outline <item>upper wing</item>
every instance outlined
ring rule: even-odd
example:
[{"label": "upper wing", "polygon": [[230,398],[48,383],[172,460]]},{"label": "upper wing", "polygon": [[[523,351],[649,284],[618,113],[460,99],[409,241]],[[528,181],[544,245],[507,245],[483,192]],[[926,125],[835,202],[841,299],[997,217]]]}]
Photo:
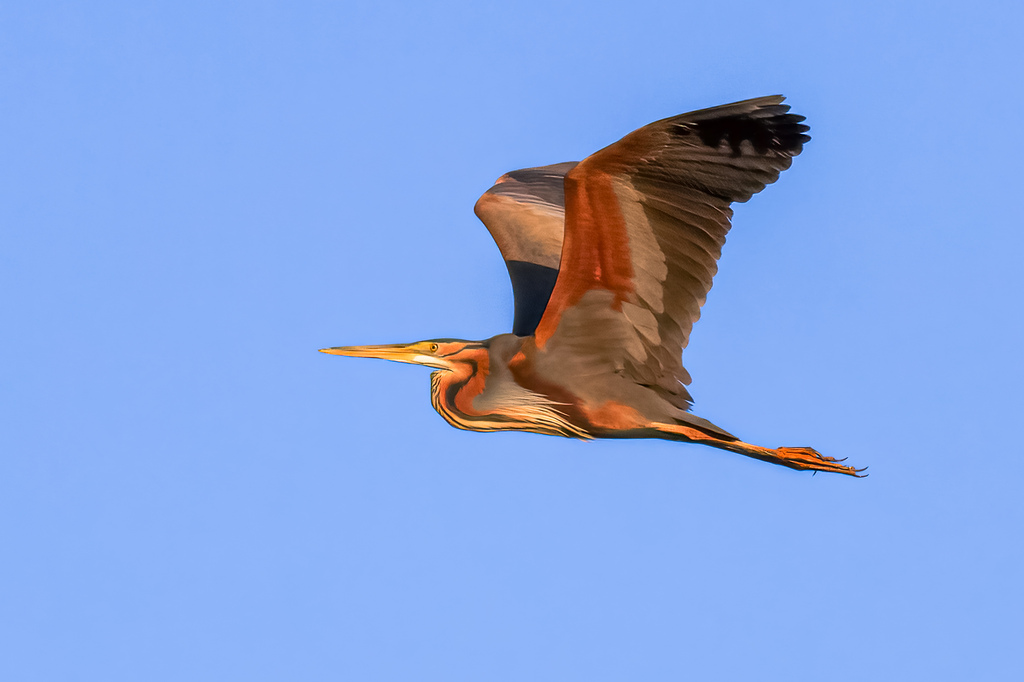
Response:
[{"label": "upper wing", "polygon": [[564,221],[564,175],[577,165],[575,161],[547,166],[513,171],[502,176],[477,202],[474,210],[493,237],[507,265],[515,296],[515,311],[513,333],[520,336],[532,335],[547,304],[557,277],[562,248]]},{"label": "upper wing", "polygon": [[776,180],[809,139],[803,117],[790,114],[782,96],[758,98],[680,115],[645,126],[583,160],[565,177],[565,233],[559,274],[548,305],[535,332],[537,346],[569,371],[625,373],[637,383],[654,387],[680,407],[688,407],[689,396],[683,385],[691,382],[680,357],[711,285],[731,221],[731,202],[744,201]]}]

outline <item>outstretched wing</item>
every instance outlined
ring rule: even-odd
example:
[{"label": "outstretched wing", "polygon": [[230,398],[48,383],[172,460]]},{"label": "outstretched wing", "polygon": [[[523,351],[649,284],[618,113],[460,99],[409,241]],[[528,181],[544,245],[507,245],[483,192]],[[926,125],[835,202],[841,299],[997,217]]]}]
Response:
[{"label": "outstretched wing", "polygon": [[615,372],[629,376],[636,383],[653,387],[683,409],[691,402],[684,386],[691,381],[680,357],[712,283],[732,216],[731,203],[745,201],[778,178],[809,139],[803,117],[791,114],[782,96],[758,98],[680,115],[645,126],[583,160],[565,177],[565,232],[559,273],[549,303],[535,331],[536,343],[552,361],[564,357],[562,365],[591,373]]},{"label": "outstretched wing", "polygon": [[514,334],[525,337],[533,334],[547,304],[557,277],[562,248],[564,221],[564,178],[566,173],[576,166],[576,161],[513,171],[502,176],[477,202],[474,210],[496,242],[508,268],[515,299]]}]

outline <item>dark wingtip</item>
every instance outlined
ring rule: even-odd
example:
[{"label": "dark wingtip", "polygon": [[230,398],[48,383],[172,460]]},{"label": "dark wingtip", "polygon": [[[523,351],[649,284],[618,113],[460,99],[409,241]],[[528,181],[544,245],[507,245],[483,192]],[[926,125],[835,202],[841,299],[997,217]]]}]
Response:
[{"label": "dark wingtip", "polygon": [[802,146],[811,140],[810,136],[805,134],[811,129],[804,122],[807,118],[798,114],[789,113],[790,107],[781,103],[786,99],[783,95],[772,95],[681,115],[680,125],[672,129],[677,134],[684,136],[694,132],[705,146],[717,148],[724,142],[731,148],[734,155],[739,156],[743,142],[749,142],[757,154],[779,153],[795,156],[802,151]]}]

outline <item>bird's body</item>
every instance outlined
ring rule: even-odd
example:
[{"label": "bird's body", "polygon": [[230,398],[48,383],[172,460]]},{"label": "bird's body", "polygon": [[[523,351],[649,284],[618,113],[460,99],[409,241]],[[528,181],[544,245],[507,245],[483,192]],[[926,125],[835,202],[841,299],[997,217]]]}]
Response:
[{"label": "bird's body", "polygon": [[323,349],[332,354],[381,358],[432,366],[432,405],[454,427],[478,431],[517,430],[579,438],[660,438],[705,444],[794,468],[857,474],[857,470],[807,448],[766,448],[748,444],[689,411],[692,400],[685,386],[691,380],[680,359],[710,286],[732,216],[730,202],[744,201],[777,178],[808,139],[802,117],[789,114],[782,97],[766,97],[690,113],[650,124],[582,161],[515,171],[504,176],[477,202],[476,211],[494,237],[507,264],[516,298],[514,331],[480,342],[445,339],[387,346],[360,346]]}]

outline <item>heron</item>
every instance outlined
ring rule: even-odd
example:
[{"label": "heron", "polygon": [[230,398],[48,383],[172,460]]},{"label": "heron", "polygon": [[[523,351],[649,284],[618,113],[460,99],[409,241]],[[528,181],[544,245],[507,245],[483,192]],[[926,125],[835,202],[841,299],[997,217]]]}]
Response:
[{"label": "heron", "polygon": [[513,331],[480,341],[441,338],[405,344],[346,346],[320,349],[334,355],[383,359],[431,367],[431,405],[451,426],[472,431],[521,431],[583,439],[608,438],[656,438],[706,445],[794,469],[860,475],[862,471],[808,447],[768,448],[748,443],[691,411],[690,378],[681,357],[708,294],[731,222],[733,202],[745,202],[777,179],[809,140],[808,127],[777,94],[680,114],[646,125],[580,161],[516,170],[503,175],[477,200],[475,211],[495,241],[506,264],[514,293]]}]

